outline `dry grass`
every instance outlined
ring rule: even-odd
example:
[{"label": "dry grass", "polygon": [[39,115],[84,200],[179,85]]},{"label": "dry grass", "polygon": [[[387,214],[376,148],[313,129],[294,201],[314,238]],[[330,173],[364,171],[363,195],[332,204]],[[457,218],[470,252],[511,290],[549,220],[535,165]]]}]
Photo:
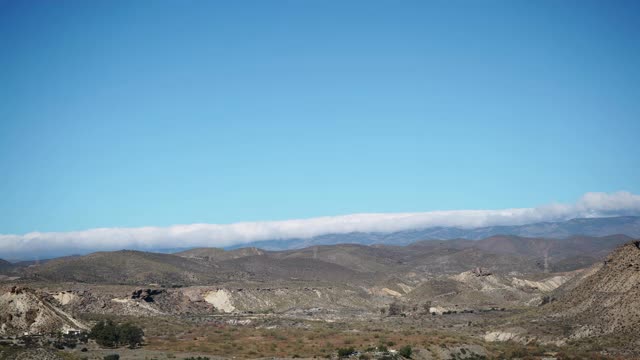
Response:
[{"label": "dry grass", "polygon": [[146,348],[152,350],[180,352],[194,352],[225,356],[234,356],[242,358],[269,357],[325,357],[333,355],[338,348],[353,347],[359,351],[383,345],[392,348],[398,348],[404,345],[411,345],[415,347],[442,346],[446,347],[467,344],[481,344],[479,340],[433,331],[425,332],[418,330],[392,331],[388,329],[364,328],[357,329],[335,326],[324,323],[313,323],[298,327],[263,328],[226,326],[206,324],[185,328],[177,324],[162,327],[162,331],[148,332]]},{"label": "dry grass", "polygon": [[410,345],[415,349],[452,348],[479,345],[488,350],[488,359],[539,359],[555,353],[558,359],[613,359],[598,354],[604,348],[610,348],[618,344],[595,341],[591,344],[583,342],[568,345],[561,348],[553,346],[534,344],[524,345],[512,342],[500,343],[486,343],[476,337],[468,336],[454,330],[436,330],[407,325],[391,326],[383,323],[373,324],[369,322],[335,323],[300,321],[271,320],[262,322],[257,321],[248,326],[240,326],[209,322],[194,323],[190,321],[167,317],[161,318],[120,318],[116,321],[135,321],[145,329],[146,337],[145,350],[169,354],[174,353],[195,353],[238,358],[287,357],[322,358],[335,356],[337,349],[352,347],[361,351],[384,345],[389,348],[398,349],[405,345]]}]

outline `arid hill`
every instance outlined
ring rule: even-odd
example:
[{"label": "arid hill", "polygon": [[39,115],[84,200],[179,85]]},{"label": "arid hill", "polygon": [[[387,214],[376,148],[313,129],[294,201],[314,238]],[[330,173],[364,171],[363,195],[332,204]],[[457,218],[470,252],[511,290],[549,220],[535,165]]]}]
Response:
[{"label": "arid hill", "polygon": [[565,291],[556,302],[549,305],[547,311],[565,319],[573,325],[575,336],[594,336],[606,334],[636,334],[640,326],[640,241],[633,241],[618,248],[607,257],[603,264],[598,266],[590,275],[578,281],[569,291]]},{"label": "arid hill", "polygon": [[100,252],[78,257],[54,259],[44,264],[26,269],[27,278],[60,282],[144,284],[152,283],[173,284],[187,284],[207,282],[218,279],[215,269],[202,262],[173,255],[124,250],[112,252]]},{"label": "arid hill", "polygon": [[566,239],[527,238],[514,236],[495,236],[477,241],[461,239],[449,240],[430,240],[420,241],[407,246],[372,245],[368,246],[353,244],[314,246],[302,249],[273,252],[269,252],[270,256],[281,259],[290,258],[312,258],[340,265],[357,271],[394,273],[410,271],[439,274],[444,273],[458,273],[476,267],[483,267],[495,272],[512,272],[533,273],[545,270],[550,272],[561,271],[570,271],[588,266],[600,260],[615,247],[632,239],[624,235],[615,235],[599,238],[595,237],[577,236]]},{"label": "arid hill", "polygon": [[590,265],[607,255],[611,250],[620,245],[633,240],[629,237],[624,235],[612,235],[603,237],[574,236],[564,239],[525,238],[513,236],[495,236],[478,241],[474,244],[474,248],[500,254],[514,254],[541,259],[547,271],[570,271]]},{"label": "arid hill", "polygon": [[32,289],[13,286],[11,289],[0,296],[0,335],[5,336],[11,336],[27,334],[41,334],[59,331],[74,330],[86,330],[87,326],[56,306],[51,302],[52,298],[46,294],[42,294]]}]

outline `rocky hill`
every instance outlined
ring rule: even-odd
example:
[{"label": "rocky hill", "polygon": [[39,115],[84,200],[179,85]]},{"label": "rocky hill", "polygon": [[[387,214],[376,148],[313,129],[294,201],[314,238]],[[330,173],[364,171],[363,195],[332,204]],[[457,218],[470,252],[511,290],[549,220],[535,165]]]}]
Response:
[{"label": "rocky hill", "polygon": [[86,330],[87,326],[56,306],[52,302],[52,297],[38,292],[32,289],[18,287],[13,287],[0,296],[0,335],[5,336],[11,336],[27,334],[43,334],[56,332],[60,331],[65,332],[69,330]]},{"label": "rocky hill", "polygon": [[565,319],[573,325],[574,335],[578,337],[608,334],[636,334],[640,326],[640,241],[633,241],[618,248],[608,256],[602,265],[597,267],[590,275],[580,280],[571,290],[567,291],[555,302],[549,305],[547,311]]}]

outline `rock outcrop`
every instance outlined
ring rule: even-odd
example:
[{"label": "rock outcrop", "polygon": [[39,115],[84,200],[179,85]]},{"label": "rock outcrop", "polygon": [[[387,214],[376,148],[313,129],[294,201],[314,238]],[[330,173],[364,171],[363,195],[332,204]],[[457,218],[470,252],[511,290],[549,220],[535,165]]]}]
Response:
[{"label": "rock outcrop", "polygon": [[53,298],[47,294],[41,293],[29,288],[18,287],[14,286],[7,292],[0,296],[0,335],[7,336],[11,336],[27,334],[44,334],[56,332],[67,332],[71,330],[86,330],[87,326],[53,304]]},{"label": "rock outcrop", "polygon": [[132,291],[131,299],[138,299],[142,300],[146,302],[154,302],[154,296],[159,295],[165,292],[165,290],[157,289],[140,289]]}]

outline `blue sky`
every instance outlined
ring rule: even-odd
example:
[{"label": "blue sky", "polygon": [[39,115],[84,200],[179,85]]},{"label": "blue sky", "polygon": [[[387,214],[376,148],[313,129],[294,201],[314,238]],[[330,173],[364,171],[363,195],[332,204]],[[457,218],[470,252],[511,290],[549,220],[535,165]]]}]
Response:
[{"label": "blue sky", "polygon": [[17,234],[33,231],[65,231],[89,228],[273,220],[356,213],[528,207],[555,202],[572,203],[589,191],[640,193],[640,4],[634,1],[405,1],[189,1],[38,1],[0,1],[0,233]]}]

